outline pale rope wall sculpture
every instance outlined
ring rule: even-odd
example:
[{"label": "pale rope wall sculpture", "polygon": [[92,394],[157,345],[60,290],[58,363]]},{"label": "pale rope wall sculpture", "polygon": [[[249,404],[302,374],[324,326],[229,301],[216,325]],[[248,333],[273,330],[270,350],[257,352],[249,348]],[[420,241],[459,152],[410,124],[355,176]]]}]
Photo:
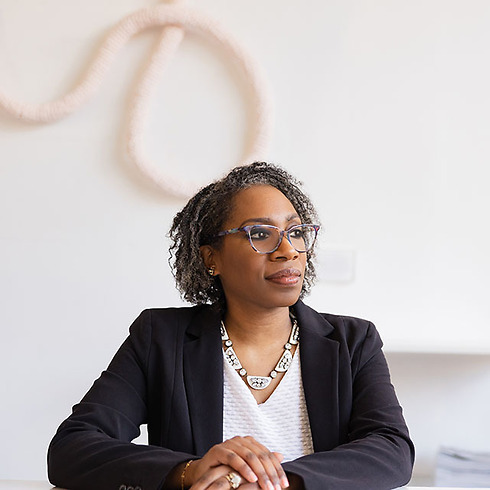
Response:
[{"label": "pale rope wall sculpture", "polygon": [[163,26],[163,31],[140,80],[131,103],[127,141],[128,152],[133,162],[166,193],[180,197],[189,197],[201,186],[198,182],[182,181],[164,172],[158,168],[144,150],[143,139],[150,109],[151,97],[155,92],[159,78],[183,39],[185,30],[191,30],[217,41],[240,66],[253,95],[252,102],[255,116],[251,130],[251,143],[240,163],[247,163],[257,160],[263,159],[272,131],[272,107],[266,82],[258,66],[240,45],[213,20],[189,7],[174,4],[146,8],[129,15],[113,28],[100,48],[95,59],[78,85],[63,97],[49,103],[31,104],[15,100],[0,90],[0,107],[13,116],[29,122],[46,123],[61,119],[77,109],[92,96],[101,84],[111,64],[120,50],[132,36],[149,27]]}]

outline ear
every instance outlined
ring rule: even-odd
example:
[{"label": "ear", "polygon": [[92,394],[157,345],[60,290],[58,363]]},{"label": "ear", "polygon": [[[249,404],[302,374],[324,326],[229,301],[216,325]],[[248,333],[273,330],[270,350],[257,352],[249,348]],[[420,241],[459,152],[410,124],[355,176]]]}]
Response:
[{"label": "ear", "polygon": [[219,275],[219,271],[217,266],[216,255],[216,251],[212,246],[208,245],[200,246],[200,253],[206,268],[208,269],[214,267],[215,271],[215,275]]}]

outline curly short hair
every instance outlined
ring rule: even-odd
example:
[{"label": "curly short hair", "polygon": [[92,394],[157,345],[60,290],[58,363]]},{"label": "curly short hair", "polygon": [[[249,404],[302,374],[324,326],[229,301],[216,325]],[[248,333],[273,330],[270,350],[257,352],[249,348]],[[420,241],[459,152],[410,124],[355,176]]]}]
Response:
[{"label": "curly short hair", "polygon": [[[256,162],[251,164],[233,168],[226,176],[202,188],[175,217],[168,235],[171,241],[169,262],[179,290],[183,299],[194,304],[212,303],[224,306],[225,302],[224,293],[219,276],[209,276],[200,253],[200,246],[205,245],[219,246],[224,237],[216,237],[231,212],[234,198],[237,193],[255,185],[269,185],[278,189],[286,196],[295,209],[303,223],[318,223],[318,216],[310,199],[301,189],[301,183],[281,167],[264,162]],[[313,262],[314,253],[312,249],[307,255],[305,274],[301,293],[301,297],[308,293],[315,279],[315,270]]]}]

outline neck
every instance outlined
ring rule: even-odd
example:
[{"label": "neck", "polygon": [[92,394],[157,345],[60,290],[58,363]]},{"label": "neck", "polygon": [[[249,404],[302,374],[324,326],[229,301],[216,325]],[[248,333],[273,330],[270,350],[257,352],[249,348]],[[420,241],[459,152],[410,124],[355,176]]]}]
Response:
[{"label": "neck", "polygon": [[230,336],[240,343],[249,344],[270,344],[271,338],[279,339],[290,334],[291,322],[289,315],[289,306],[265,309],[240,308],[242,307],[228,305],[224,320],[227,329]]}]

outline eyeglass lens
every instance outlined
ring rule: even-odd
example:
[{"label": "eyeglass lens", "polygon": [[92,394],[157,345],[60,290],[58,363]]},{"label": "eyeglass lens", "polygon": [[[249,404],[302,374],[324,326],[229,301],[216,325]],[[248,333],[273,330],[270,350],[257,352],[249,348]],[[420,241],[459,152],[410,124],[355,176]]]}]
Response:
[{"label": "eyeglass lens", "polygon": [[[277,228],[264,225],[255,225],[250,228],[249,233],[250,239],[254,248],[259,252],[264,253],[269,253],[275,250],[278,246],[282,238],[280,232]],[[307,252],[312,246],[316,237],[316,231],[314,226],[310,225],[299,225],[287,230],[285,234],[294,248],[299,252]]]}]

